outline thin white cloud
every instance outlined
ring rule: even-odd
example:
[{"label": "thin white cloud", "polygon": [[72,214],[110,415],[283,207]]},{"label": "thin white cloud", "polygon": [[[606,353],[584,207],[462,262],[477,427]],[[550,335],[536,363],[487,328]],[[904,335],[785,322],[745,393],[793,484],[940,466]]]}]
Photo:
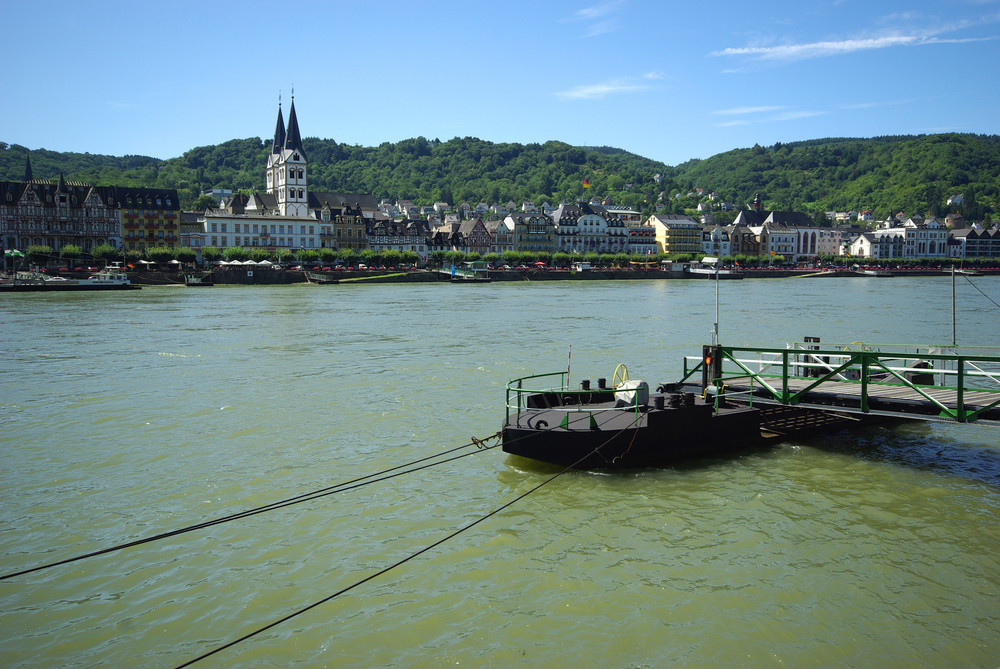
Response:
[{"label": "thin white cloud", "polygon": [[588,23],[580,32],[579,38],[590,38],[614,32],[620,28],[619,20],[613,15],[624,5],[624,0],[612,0],[612,1],[583,8],[573,13],[572,17],[563,21],[580,22]]},{"label": "thin white cloud", "polygon": [[768,120],[778,122],[795,120],[824,115],[828,113],[824,111],[803,110],[785,112],[774,116]]},{"label": "thin white cloud", "polygon": [[652,80],[660,80],[664,79],[664,74],[659,71],[653,71],[642,75],[642,78]]},{"label": "thin white cloud", "polygon": [[860,51],[918,44],[927,40],[912,36],[888,36],[879,38],[816,42],[804,44],[783,45],[768,47],[755,47],[727,48],[720,51],[711,52],[713,56],[749,56],[767,60],[796,60],[851,53]]},{"label": "thin white cloud", "polygon": [[[948,23],[932,24],[933,20],[913,12],[905,12],[883,17],[883,24],[895,26],[891,33],[873,37],[766,46],[732,47],[712,52],[711,56],[732,57],[746,57],[759,60],[782,61],[792,61],[848,54],[863,51],[909,46],[919,46],[937,44],[962,44],[1000,39],[1000,36],[953,38],[941,37],[944,35],[979,25],[988,25],[1000,22],[1000,14],[984,16],[976,20],[955,20]],[[908,23],[915,24],[932,22],[930,27],[899,28],[900,24]]]},{"label": "thin white cloud", "polygon": [[649,86],[635,83],[628,81],[611,81],[609,82],[578,86],[568,90],[557,92],[557,96],[568,99],[600,99],[610,95],[624,93],[629,93],[648,90]]},{"label": "thin white cloud", "polygon": [[740,107],[713,111],[712,114],[719,115],[743,115],[756,114],[782,110],[785,106],[758,106],[756,107]]},{"label": "thin white cloud", "polygon": [[624,0],[611,0],[613,1],[588,7],[578,10],[574,14],[574,18],[581,20],[593,20],[602,18],[612,13],[622,6]]},{"label": "thin white cloud", "polygon": [[721,128],[759,124],[791,121],[823,115],[829,113],[824,111],[806,110],[790,110],[784,106],[760,106],[756,107],[742,107],[713,111],[711,114],[725,116],[738,116],[742,118],[720,122],[714,125]]},{"label": "thin white cloud", "polygon": [[894,100],[877,102],[875,101],[853,103],[840,105],[839,108],[846,110],[856,110],[876,108],[891,106],[895,106],[905,104],[909,104],[916,101],[912,99],[904,99],[900,100]]}]

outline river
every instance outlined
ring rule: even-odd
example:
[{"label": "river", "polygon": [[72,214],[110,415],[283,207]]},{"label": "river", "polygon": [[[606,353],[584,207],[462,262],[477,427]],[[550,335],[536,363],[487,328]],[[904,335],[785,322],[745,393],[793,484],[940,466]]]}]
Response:
[{"label": "river", "polygon": [[[201,530],[0,581],[0,663],[5,667],[176,667],[347,588],[345,593],[197,663],[206,667],[524,667],[795,666],[996,667],[1000,659],[1000,429],[971,425],[916,423],[784,442],[761,452],[626,473],[569,472],[482,522],[390,571],[351,587],[497,509],[551,477],[555,470],[489,450],[412,474]],[[573,379],[610,377],[619,362],[652,385],[678,378],[682,359],[710,341],[716,306],[713,281],[651,281],[152,288],[123,292],[0,295],[0,483],[0,570],[5,574],[198,523],[319,489],[488,437],[500,427],[507,379],[572,367]],[[950,278],[751,279],[720,284],[721,341],[733,345],[781,346],[809,334],[831,342],[940,344],[952,341]],[[957,338],[962,344],[996,345],[1000,310],[969,284],[958,281]],[[975,277],[975,286],[1000,302],[1000,277]]]}]

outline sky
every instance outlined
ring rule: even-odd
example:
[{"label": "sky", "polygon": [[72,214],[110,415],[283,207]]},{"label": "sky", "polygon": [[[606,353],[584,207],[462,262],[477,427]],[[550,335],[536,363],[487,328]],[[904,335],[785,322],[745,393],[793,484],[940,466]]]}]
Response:
[{"label": "sky", "polygon": [[467,0],[242,2],[129,0],[51,1],[44,4],[2,0],[5,31],[0,50],[6,82],[0,94],[0,141],[34,149],[172,158],[196,147],[250,137],[273,138],[279,100],[286,117],[293,93],[301,134],[366,147],[420,136],[442,140],[470,136],[497,143],[561,141],[574,145],[617,147],[673,166],[733,149],[821,138],[958,132],[997,134],[1000,115],[1000,0],[750,2],[730,0],[687,2],[640,0]]}]

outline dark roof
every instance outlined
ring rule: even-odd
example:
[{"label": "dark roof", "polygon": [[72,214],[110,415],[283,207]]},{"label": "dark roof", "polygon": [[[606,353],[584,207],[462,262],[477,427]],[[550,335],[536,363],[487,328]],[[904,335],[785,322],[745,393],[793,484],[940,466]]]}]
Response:
[{"label": "dark roof", "polygon": [[812,219],[805,212],[785,211],[772,211],[768,217],[770,221],[790,228],[813,227],[817,227]]},{"label": "dark roof", "polygon": [[274,138],[271,153],[274,154],[279,154],[284,146],[285,140],[285,129],[282,112],[279,103],[279,108]]},{"label": "dark roof", "polygon": [[[151,208],[179,211],[180,207],[176,189],[168,189],[116,187],[117,201],[117,207],[127,207],[131,206],[140,207],[144,206],[143,200]],[[160,205],[155,204],[158,197],[161,201]],[[128,203],[130,197],[134,202]]]},{"label": "dark roof", "polygon": [[[57,202],[56,194],[63,194],[68,195],[67,204],[72,208],[83,206],[91,194],[96,194],[107,207],[119,207],[115,187],[111,186],[103,186],[97,187],[89,184],[78,182],[68,182],[61,176],[58,184],[45,180],[38,180],[30,182],[0,182],[0,190],[4,204],[11,204],[19,202],[28,190],[33,191],[42,206],[55,206]],[[174,201],[176,201],[176,191],[174,191]]]},{"label": "dark roof", "polygon": [[304,160],[306,159],[299,130],[293,98],[290,109],[287,134],[285,140],[285,149],[297,151],[301,153]]},{"label": "dark roof", "polygon": [[736,221],[739,224],[749,226],[762,226],[771,212],[765,211],[760,211],[744,210],[739,212]]},{"label": "dark roof", "polygon": [[374,211],[377,207],[374,196],[369,194],[355,193],[344,193],[322,192],[309,191],[308,196],[308,205],[310,209],[322,209],[323,207],[338,208],[342,208],[346,206],[356,206],[363,210],[367,210]]}]

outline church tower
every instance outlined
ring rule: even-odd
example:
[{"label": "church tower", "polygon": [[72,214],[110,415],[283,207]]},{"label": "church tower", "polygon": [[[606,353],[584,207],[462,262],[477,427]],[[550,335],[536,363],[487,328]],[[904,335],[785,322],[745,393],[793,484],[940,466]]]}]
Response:
[{"label": "church tower", "polygon": [[267,192],[275,197],[279,214],[283,216],[308,216],[308,167],[306,155],[303,148],[295,110],[293,96],[289,114],[287,132],[284,125],[280,102],[275,134],[267,164],[266,173]]}]

